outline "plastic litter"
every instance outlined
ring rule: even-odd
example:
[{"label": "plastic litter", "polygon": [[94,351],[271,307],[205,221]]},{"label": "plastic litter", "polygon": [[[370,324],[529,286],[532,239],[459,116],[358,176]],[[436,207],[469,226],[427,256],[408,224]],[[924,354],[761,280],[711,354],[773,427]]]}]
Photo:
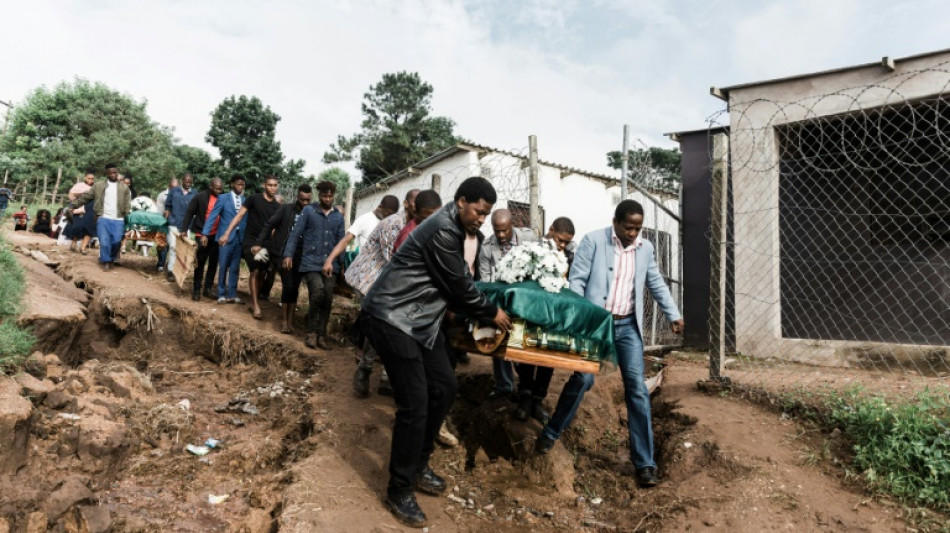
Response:
[{"label": "plastic litter", "polygon": [[60,413],[58,416],[65,419],[70,420],[79,420],[81,419],[80,415],[68,413]]},{"label": "plastic litter", "polygon": [[184,399],[179,402],[176,405],[180,408],[185,411],[189,411],[190,409],[190,402],[188,399]]},{"label": "plastic litter", "polygon": [[185,448],[186,451],[194,455],[199,456],[203,456],[207,455],[210,451],[209,447],[203,445],[199,446],[189,444]]},{"label": "plastic litter", "polygon": [[204,445],[210,449],[213,449],[217,447],[220,443],[219,439],[209,438],[205,441]]},{"label": "plastic litter", "polygon": [[229,494],[219,495],[209,494],[208,499],[209,504],[215,505],[221,503],[225,501],[229,498]]}]

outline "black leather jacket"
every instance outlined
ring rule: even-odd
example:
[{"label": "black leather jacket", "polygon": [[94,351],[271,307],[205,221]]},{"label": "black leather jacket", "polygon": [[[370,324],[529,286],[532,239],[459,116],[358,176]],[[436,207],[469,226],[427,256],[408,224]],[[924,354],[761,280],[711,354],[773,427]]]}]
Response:
[{"label": "black leather jacket", "polygon": [[[449,308],[475,318],[493,319],[498,310],[475,286],[473,277],[463,257],[465,234],[460,221],[456,203],[447,205],[431,216],[412,232],[380,274],[362,303],[363,311],[409,335],[428,348],[432,348],[437,338],[445,310]],[[483,237],[479,232],[478,241],[480,248]]]}]

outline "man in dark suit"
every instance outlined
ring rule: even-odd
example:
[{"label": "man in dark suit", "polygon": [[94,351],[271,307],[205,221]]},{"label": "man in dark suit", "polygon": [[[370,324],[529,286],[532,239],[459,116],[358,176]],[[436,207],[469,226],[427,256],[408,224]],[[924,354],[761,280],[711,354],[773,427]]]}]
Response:
[{"label": "man in dark suit", "polygon": [[[218,295],[218,303],[244,303],[236,294],[246,220],[242,220],[234,230],[227,241],[223,243],[219,240]],[[230,181],[231,191],[227,194],[219,197],[207,218],[203,227],[201,241],[203,245],[207,245],[208,237],[213,228],[223,229],[227,227],[238,213],[244,202],[245,178],[240,174],[234,174]]]},{"label": "man in dark suit", "polygon": [[202,242],[204,224],[215,205],[219,196],[223,191],[223,181],[217,177],[212,179],[209,189],[197,194],[190,200],[184,216],[178,227],[180,234],[190,230],[198,239],[194,274],[192,299],[196,301],[200,299],[202,285],[204,289],[204,295],[208,298],[217,298],[216,292],[212,292],[212,287],[218,262],[218,244],[215,238],[217,226],[213,226],[208,240]]}]

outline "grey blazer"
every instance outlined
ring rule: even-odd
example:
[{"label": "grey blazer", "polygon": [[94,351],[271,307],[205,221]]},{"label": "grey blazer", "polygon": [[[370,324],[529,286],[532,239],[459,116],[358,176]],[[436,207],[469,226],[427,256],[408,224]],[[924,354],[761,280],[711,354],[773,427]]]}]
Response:
[{"label": "grey blazer", "polygon": [[[480,281],[495,281],[495,276],[496,266],[502,257],[501,249],[495,236],[493,234],[483,242],[479,256],[479,263],[478,268],[480,276]],[[512,246],[518,246],[525,243],[534,242],[537,240],[534,234],[530,229],[524,228],[513,228],[512,241]]]},{"label": "grey blazer", "polygon": [[[594,231],[584,236],[576,252],[569,276],[570,289],[584,297],[596,305],[603,307],[606,303],[612,287],[614,275],[613,270],[615,249],[612,240],[612,226],[604,229]],[[680,313],[664,280],[659,271],[655,258],[653,244],[643,239],[636,253],[636,267],[633,293],[637,326],[643,339],[644,288],[648,289],[662,311],[670,322],[680,319]]]}]

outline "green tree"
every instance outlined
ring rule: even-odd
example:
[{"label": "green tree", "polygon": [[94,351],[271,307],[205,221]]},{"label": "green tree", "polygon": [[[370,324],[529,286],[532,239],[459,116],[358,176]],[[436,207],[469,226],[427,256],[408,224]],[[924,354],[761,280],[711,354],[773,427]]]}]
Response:
[{"label": "green tree", "polygon": [[287,183],[294,184],[298,184],[304,181],[312,181],[313,177],[312,175],[306,176],[304,174],[304,170],[306,163],[303,159],[290,159],[284,164],[283,172],[281,176],[281,180]]},{"label": "green tree", "polygon": [[221,167],[228,173],[241,173],[246,177],[248,189],[252,191],[260,191],[264,176],[268,174],[281,174],[284,169],[283,164],[284,158],[279,141],[275,137],[276,126],[281,117],[255,97],[232,96],[221,102],[213,112],[211,125],[205,140],[219,150]]},{"label": "green tree", "polygon": [[7,157],[23,162],[14,179],[19,182],[31,182],[31,191],[46,175],[51,192],[57,168],[62,168],[64,178],[58,192],[65,192],[85,169],[91,167],[100,173],[107,162],[115,162],[123,172],[133,172],[137,188],[153,190],[175,173],[179,162],[172,150],[174,140],[171,129],[154,122],[147,114],[145,101],[139,102],[101,83],[78,78],[71,83],[64,82],[51,89],[40,87],[29,94],[11,113],[9,128],[0,141],[0,149]]},{"label": "green tree", "polygon": [[326,181],[330,181],[337,185],[337,195],[342,196],[351,185],[351,179],[348,173],[344,170],[338,167],[331,167],[321,172],[316,178],[315,182]]},{"label": "green tree", "polygon": [[362,108],[363,119],[360,132],[350,137],[339,136],[337,140],[323,156],[323,162],[328,164],[355,160],[365,184],[369,185],[424,159],[461,141],[453,132],[455,123],[447,117],[430,116],[433,87],[422,80],[418,73],[399,72],[384,74],[380,82],[370,87],[369,92],[365,93]]},{"label": "green tree", "polygon": [[208,152],[200,148],[184,145],[176,145],[174,148],[174,154],[180,162],[178,169],[178,173],[190,172],[193,176],[195,180],[195,186],[200,189],[207,187],[213,177],[219,177],[226,178],[221,171],[222,170],[217,163]]},{"label": "green tree", "polygon": [[[681,181],[681,153],[677,148],[668,149],[657,147],[649,147],[628,150],[628,176],[633,182],[648,188],[675,193],[679,188]],[[607,152],[608,165],[612,168],[622,169],[621,150]]]}]

